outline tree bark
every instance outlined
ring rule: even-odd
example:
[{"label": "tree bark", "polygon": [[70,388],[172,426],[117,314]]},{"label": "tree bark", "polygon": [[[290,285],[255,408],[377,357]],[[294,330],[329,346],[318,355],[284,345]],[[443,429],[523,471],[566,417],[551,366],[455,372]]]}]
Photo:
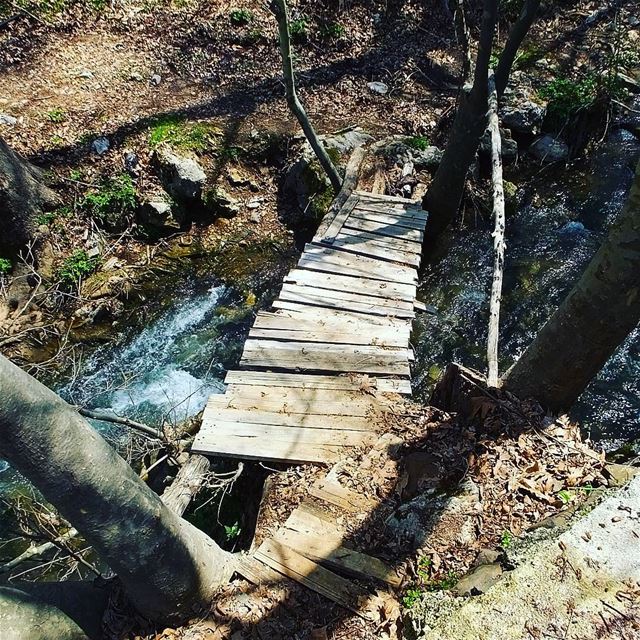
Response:
[{"label": "tree bark", "polygon": [[541,0],[525,0],[520,14],[518,18],[511,28],[504,48],[499,58],[495,73],[496,88],[498,97],[502,96],[508,83],[510,72],[518,51],[537,15]]},{"label": "tree bark", "polygon": [[292,61],[288,11],[286,0],[271,0],[270,7],[277,20],[286,92],[287,104],[297,119],[308,141],[330,181],[336,193],[340,190],[342,182],[339,174],[311,124],[304,108],[297,95]]},{"label": "tree bark", "polygon": [[35,485],[49,502],[56,506],[119,577],[133,603],[144,616],[157,621],[171,621],[190,614],[195,606],[208,604],[215,589],[228,580],[232,558],[203,533],[168,509],[157,495],[142,482],[131,468],[75,410],[51,391],[0,355],[0,456],[6,459]]},{"label": "tree bark", "polygon": [[504,377],[503,386],[520,397],[534,397],[545,407],[554,412],[560,412],[569,408],[640,320],[640,162],[629,195],[619,218],[578,282],[526,350]]},{"label": "tree bark", "polygon": [[14,257],[33,238],[37,228],[37,217],[43,212],[51,209],[60,204],[58,196],[44,184],[41,171],[19,156],[0,137],[0,230],[0,257]]},{"label": "tree bark", "polygon": [[505,244],[505,200],[504,196],[501,151],[501,139],[498,118],[498,100],[494,74],[492,70],[489,74],[489,130],[491,135],[494,230],[493,234],[494,244],[494,266],[490,299],[490,312],[487,349],[488,369],[488,386],[495,388],[498,384],[498,350],[500,307],[504,266]]},{"label": "tree bark", "polygon": [[467,172],[473,161],[481,137],[486,129],[487,117],[487,80],[492,46],[497,17],[498,0],[484,0],[482,23],[472,89],[464,86],[460,94],[460,101],[448,143],[437,171],[423,201],[423,208],[429,212],[425,237],[437,235],[452,222],[459,208],[463,193]]}]

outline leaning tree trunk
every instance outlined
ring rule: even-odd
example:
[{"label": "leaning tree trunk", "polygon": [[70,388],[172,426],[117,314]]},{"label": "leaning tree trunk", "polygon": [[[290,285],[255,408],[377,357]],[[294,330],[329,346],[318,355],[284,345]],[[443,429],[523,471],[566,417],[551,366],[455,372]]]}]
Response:
[{"label": "leaning tree trunk", "polygon": [[51,189],[44,184],[41,171],[19,156],[0,137],[0,257],[14,257],[32,239],[37,228],[37,217],[44,211],[50,210],[59,204],[59,198]]},{"label": "leaning tree trunk", "polygon": [[288,9],[286,0],[271,0],[270,8],[276,18],[278,25],[280,45],[287,102],[289,107],[297,119],[320,164],[327,175],[335,192],[338,193],[342,184],[342,179],[324,147],[319,139],[297,94],[295,82],[291,49],[291,42],[289,24]]},{"label": "leaning tree trunk", "polygon": [[520,397],[534,397],[551,411],[558,412],[569,408],[640,320],[640,166],[639,162],[631,190],[622,213],[603,244],[592,260],[581,278],[520,358],[504,377],[503,386]]},{"label": "leaning tree trunk", "polygon": [[116,572],[133,603],[142,614],[156,621],[173,620],[192,613],[194,607],[208,604],[216,587],[227,581],[231,556],[219,548],[209,537],[169,510],[155,493],[144,484],[131,468],[75,410],[54,393],[0,355],[0,454],[29,479],[41,492],[78,530],[108,565]]},{"label": "leaning tree trunk", "polygon": [[481,138],[486,128],[487,120],[488,97],[487,80],[493,39],[497,18],[498,0],[485,0],[473,85],[470,89],[464,86],[460,94],[460,101],[449,139],[439,167],[423,200],[423,208],[429,212],[425,237],[431,237],[438,234],[452,222],[459,208],[463,193],[467,172],[473,161]]}]

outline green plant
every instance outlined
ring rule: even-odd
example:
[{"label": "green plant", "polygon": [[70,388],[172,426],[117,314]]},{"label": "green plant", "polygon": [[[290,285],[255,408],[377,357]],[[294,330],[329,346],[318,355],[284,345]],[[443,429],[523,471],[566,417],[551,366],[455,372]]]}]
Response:
[{"label": "green plant", "polygon": [[73,209],[68,206],[64,206],[56,209],[50,212],[42,213],[36,217],[36,222],[41,225],[50,225],[60,218],[70,218],[73,214]]},{"label": "green plant", "polygon": [[595,77],[591,74],[579,80],[572,80],[564,78],[556,78],[542,86],[539,92],[541,97],[548,100],[547,110],[552,115],[563,119],[567,119],[592,106],[596,99],[598,86]]},{"label": "green plant", "polygon": [[301,16],[296,19],[291,21],[289,25],[289,30],[291,38],[294,42],[299,42],[306,41],[308,34],[308,22],[306,16]]},{"label": "green plant", "polygon": [[414,136],[412,137],[406,138],[405,143],[408,146],[415,149],[424,151],[426,149],[430,146],[430,141],[427,137],[423,136]]},{"label": "green plant", "polygon": [[50,109],[46,114],[50,121],[56,123],[60,123],[67,119],[66,112],[63,108],[59,107],[55,107]]},{"label": "green plant", "polygon": [[560,490],[557,495],[564,505],[568,504],[575,498],[575,494],[573,492],[566,490]]},{"label": "green plant", "polygon": [[405,608],[412,608],[420,598],[422,594],[422,592],[419,588],[413,587],[406,590],[404,595],[402,598],[402,603]]},{"label": "green plant", "polygon": [[225,535],[227,542],[232,542],[236,540],[239,536],[241,532],[240,523],[236,522],[232,525],[224,525]]},{"label": "green plant", "polygon": [[322,24],[320,28],[320,32],[321,36],[327,39],[338,39],[345,34],[345,27],[337,22],[330,22]]},{"label": "green plant", "polygon": [[12,262],[8,259],[4,258],[0,258],[0,276],[5,276],[9,274],[11,272],[12,268]]},{"label": "green plant", "polygon": [[150,130],[150,145],[154,147],[162,143],[166,143],[179,148],[200,152],[204,152],[213,146],[214,136],[221,133],[217,127],[208,123],[200,122],[186,122],[183,116],[169,116],[157,120]]},{"label": "green plant", "polygon": [[502,534],[501,533],[500,545],[503,549],[507,549],[511,547],[513,543],[513,534],[508,530],[504,530]]},{"label": "green plant", "polygon": [[90,258],[84,250],[76,250],[73,254],[67,257],[63,262],[57,273],[59,280],[66,286],[71,286],[77,284],[81,278],[90,274],[96,269],[98,262],[95,258]]},{"label": "green plant", "polygon": [[430,558],[423,556],[418,563],[417,574],[419,578],[423,581],[429,581],[430,570],[432,563]]},{"label": "green plant", "polygon": [[233,9],[229,14],[229,18],[231,23],[235,26],[242,26],[248,24],[253,18],[253,14],[250,10],[246,9]]},{"label": "green plant", "polygon": [[129,215],[133,213],[137,204],[137,198],[135,188],[131,178],[127,173],[105,179],[98,188],[93,189],[86,194],[81,206],[88,213],[94,217],[108,228],[115,230],[122,228],[124,222]]}]

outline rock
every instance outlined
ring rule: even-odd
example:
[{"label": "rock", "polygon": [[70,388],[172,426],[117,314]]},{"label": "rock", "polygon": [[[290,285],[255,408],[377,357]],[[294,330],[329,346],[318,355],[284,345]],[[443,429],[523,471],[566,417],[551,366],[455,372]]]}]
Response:
[{"label": "rock", "polygon": [[503,572],[501,565],[497,563],[483,564],[478,566],[460,580],[453,589],[455,593],[462,596],[475,595],[480,595],[485,592],[499,580]]},{"label": "rock", "polygon": [[257,224],[261,222],[262,218],[262,217],[259,211],[252,211],[249,218],[251,222]]},{"label": "rock", "polygon": [[558,232],[563,235],[572,236],[581,236],[586,235],[589,233],[586,229],[583,223],[576,221],[568,221],[564,226],[560,228]]},{"label": "rock", "polygon": [[136,71],[130,72],[129,79],[138,82],[142,82],[143,78],[142,74]]},{"label": "rock", "polygon": [[477,567],[481,565],[493,564],[497,562],[502,554],[499,550],[493,549],[484,548],[479,551],[473,566]]},{"label": "rock", "polygon": [[234,218],[241,210],[241,202],[229,195],[223,188],[218,187],[215,189],[211,189],[206,192],[203,197],[204,203],[207,209],[216,216],[227,218]]},{"label": "rock", "polygon": [[239,173],[238,169],[231,168],[228,173],[227,178],[229,182],[233,186],[243,186],[247,184],[247,179]]},{"label": "rock", "polygon": [[108,151],[110,147],[110,143],[107,137],[102,136],[93,140],[91,144],[91,151],[98,155],[102,155]]},{"label": "rock", "polygon": [[91,79],[95,76],[94,75],[91,71],[87,69],[82,69],[77,75],[78,78],[85,79]]},{"label": "rock", "polygon": [[155,192],[145,196],[138,211],[138,218],[141,223],[151,226],[160,231],[168,233],[174,232],[180,229],[183,218],[167,194],[162,192]]},{"label": "rock", "polygon": [[505,127],[516,133],[532,135],[538,132],[546,113],[546,108],[530,100],[524,100],[526,101],[514,104],[508,104],[500,110],[500,120]]},{"label": "rock", "polygon": [[174,153],[166,146],[161,146],[153,154],[152,161],[157,168],[163,185],[172,197],[179,201],[192,202],[201,200],[206,179],[206,174],[197,161],[189,157],[180,156]]},{"label": "rock", "polygon": [[388,93],[389,89],[388,85],[382,82],[376,81],[367,83],[367,86],[371,92],[376,93],[381,95],[385,95]]},{"label": "rock", "polygon": [[550,163],[564,161],[568,158],[569,149],[567,144],[549,134],[546,134],[534,142],[529,148],[529,153],[534,157],[544,163]]},{"label": "rock", "polygon": [[621,464],[610,463],[605,466],[604,472],[608,478],[609,486],[620,487],[626,484],[640,473],[640,469],[632,466]]},{"label": "rock", "polygon": [[17,118],[14,117],[10,115],[2,113],[0,113],[0,125],[14,126],[17,122]]},{"label": "rock", "polygon": [[254,199],[250,201],[249,201],[246,206],[250,209],[256,209],[260,208],[261,204],[261,199]]},{"label": "rock", "polygon": [[435,170],[439,166],[443,153],[444,152],[435,146],[429,146],[426,148],[421,150],[415,149],[411,149],[411,154],[416,170]]},{"label": "rock", "polygon": [[[517,142],[510,137],[510,131],[500,128],[501,140],[501,153],[503,165],[509,165],[515,163],[518,157],[518,147]],[[491,147],[491,135],[489,131],[486,131],[481,139],[479,148],[480,152],[490,158],[492,152]]]},{"label": "rock", "polygon": [[429,146],[424,149],[416,149],[405,143],[406,137],[402,136],[396,136],[393,140],[374,147],[374,153],[383,156],[389,161],[401,167],[405,166],[408,163],[413,163],[415,170],[433,170],[437,168],[441,160],[443,152],[438,148],[434,146]]},{"label": "rock", "polygon": [[514,215],[517,213],[520,203],[520,199],[517,186],[510,181],[504,180],[503,183],[503,188],[505,199],[505,215],[510,216]]},{"label": "rock", "polygon": [[124,153],[123,160],[124,167],[127,172],[131,177],[135,178],[139,176],[140,170],[140,164],[139,159],[136,153],[130,150],[126,150]]},{"label": "rock", "polygon": [[161,76],[158,74],[153,74],[150,79],[150,83],[155,86],[159,85],[161,81]]},{"label": "rock", "polygon": [[321,138],[325,147],[332,149],[341,154],[347,154],[356,148],[372,141],[373,137],[366,133],[358,127],[335,135],[328,135]]}]

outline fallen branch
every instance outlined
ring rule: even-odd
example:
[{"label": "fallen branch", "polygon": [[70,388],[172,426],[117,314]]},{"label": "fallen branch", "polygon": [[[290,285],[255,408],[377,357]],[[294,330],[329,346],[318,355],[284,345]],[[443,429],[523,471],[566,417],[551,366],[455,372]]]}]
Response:
[{"label": "fallen branch", "polygon": [[0,575],[7,573],[20,564],[26,561],[40,556],[46,552],[54,548],[59,547],[73,538],[78,535],[77,529],[71,528],[66,533],[59,536],[54,540],[35,546],[31,546],[15,558],[8,562],[0,566]]},{"label": "fallen branch", "polygon": [[489,89],[489,122],[488,126],[491,136],[493,203],[493,210],[495,225],[493,234],[495,255],[490,304],[490,313],[487,349],[488,371],[488,377],[487,382],[490,387],[496,387],[498,383],[498,347],[500,308],[504,265],[505,243],[504,239],[505,229],[505,205],[503,185],[501,151],[501,142],[498,119],[498,101],[494,73],[490,70],[488,79]]},{"label": "fallen branch", "polygon": [[173,481],[165,490],[160,497],[167,507],[179,515],[184,513],[190,502],[204,484],[210,465],[209,460],[203,456],[199,455],[191,455],[185,464],[181,467]]},{"label": "fallen branch", "polygon": [[82,416],[96,420],[110,422],[124,425],[143,433],[147,436],[162,440],[164,439],[164,435],[161,431],[142,423],[130,419],[125,417],[115,415],[106,411],[86,409],[87,408],[77,408],[78,411]]}]

